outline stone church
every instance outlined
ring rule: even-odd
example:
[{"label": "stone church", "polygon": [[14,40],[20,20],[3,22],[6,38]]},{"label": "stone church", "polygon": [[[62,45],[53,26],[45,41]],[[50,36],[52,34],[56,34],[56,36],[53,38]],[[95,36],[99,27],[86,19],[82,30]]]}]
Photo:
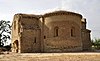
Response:
[{"label": "stone church", "polygon": [[86,28],[86,23],[87,23],[85,18],[83,18],[81,14],[76,13],[67,11],[60,10],[58,11],[57,11],[46,13],[42,15],[27,14],[23,14],[19,13],[20,14],[15,14],[14,17],[12,25],[12,52],[23,53],[38,53],[45,52],[43,53],[50,52],[54,52],[52,53],[61,52],[75,52],[82,51],[86,50],[86,51],[91,49],[91,44],[90,33],[91,31],[87,29]]}]

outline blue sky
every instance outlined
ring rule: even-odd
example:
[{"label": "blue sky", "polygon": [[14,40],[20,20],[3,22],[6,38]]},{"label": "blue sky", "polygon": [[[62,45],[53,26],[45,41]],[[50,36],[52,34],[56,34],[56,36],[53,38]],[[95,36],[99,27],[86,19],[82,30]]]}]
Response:
[{"label": "blue sky", "polygon": [[52,11],[64,9],[64,10],[71,11],[82,14],[84,18],[85,17],[87,20],[87,27],[89,30],[90,28],[92,32],[91,33],[91,37],[92,39],[96,38],[100,38],[100,20],[99,22],[100,16],[100,0],[0,0],[0,20],[7,20],[12,21],[13,19],[14,14],[19,13],[34,14],[43,14],[43,13]]}]

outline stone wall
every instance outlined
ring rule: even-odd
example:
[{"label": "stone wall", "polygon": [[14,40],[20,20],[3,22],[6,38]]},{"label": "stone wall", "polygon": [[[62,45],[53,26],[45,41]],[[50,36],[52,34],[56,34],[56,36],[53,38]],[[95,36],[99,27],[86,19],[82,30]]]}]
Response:
[{"label": "stone wall", "polygon": [[86,23],[82,22],[84,23],[81,22],[82,16],[82,15],[76,13],[64,11],[54,11],[56,12],[48,13],[47,13],[43,15],[39,15],[23,14],[15,14],[12,26],[12,51],[15,52],[24,53],[33,52],[37,53],[35,52],[61,52],[78,51],[82,51],[82,49],[89,49],[91,47],[90,36],[90,31],[86,29]]},{"label": "stone wall", "polygon": [[[46,52],[60,52],[64,51],[62,52],[73,51],[81,51],[82,50],[82,46],[81,33],[81,17],[69,14],[65,14],[61,15],[60,16],[59,11],[56,15],[50,16],[43,18],[45,19],[44,32],[45,38],[46,36],[45,41],[47,43],[43,43],[45,44],[45,49],[44,47],[45,51]],[[58,34],[59,35],[55,36],[55,28],[58,27]],[[71,36],[71,29],[73,29],[74,27],[74,34],[75,35]],[[53,44],[56,46],[51,45]],[[49,44],[49,48],[48,46]]]},{"label": "stone wall", "polygon": [[84,52],[85,51],[91,50],[92,42],[91,44],[91,40],[90,36],[91,38],[90,33],[91,31],[87,29],[86,28],[86,19],[82,19],[82,30],[81,28],[82,34],[82,43],[83,47],[82,47]]},{"label": "stone wall", "polygon": [[91,42],[90,33],[91,31],[87,29],[83,30],[82,31],[82,38],[83,50],[87,51],[90,50],[91,50],[92,43]]},{"label": "stone wall", "polygon": [[[20,48],[20,42],[19,44],[20,40],[20,37],[18,33],[18,31],[20,27],[19,26],[19,22],[20,16],[15,14],[14,19],[12,20],[14,20],[12,24],[12,33],[11,31],[12,37],[12,43],[11,41],[12,45],[12,52],[18,52],[18,51]],[[16,41],[17,41],[17,42],[16,43]]]},{"label": "stone wall", "polygon": [[[40,51],[39,47],[40,49],[40,38],[41,40],[40,35],[41,35],[40,32],[41,31],[39,27],[39,22],[38,18],[33,16],[33,15],[18,14],[17,13],[14,17],[13,27],[12,25],[13,28],[12,29],[12,46],[14,46],[13,44],[15,44],[15,45],[14,49],[13,47],[12,49],[15,53],[17,48],[19,50],[16,52],[20,52],[18,53],[22,52],[20,53],[27,52],[39,52]],[[14,43],[17,39],[18,40],[18,44],[16,48],[16,44],[17,43]],[[21,17],[19,19],[16,17]]]}]

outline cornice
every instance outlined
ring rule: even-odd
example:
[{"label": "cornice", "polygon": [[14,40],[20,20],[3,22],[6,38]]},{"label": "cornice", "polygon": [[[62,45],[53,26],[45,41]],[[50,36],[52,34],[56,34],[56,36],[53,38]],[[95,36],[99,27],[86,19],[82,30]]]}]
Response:
[{"label": "cornice", "polygon": [[77,13],[66,11],[56,11],[48,13],[47,13],[42,16],[46,17],[59,15],[66,15],[79,16],[81,19],[82,17],[82,15]]}]

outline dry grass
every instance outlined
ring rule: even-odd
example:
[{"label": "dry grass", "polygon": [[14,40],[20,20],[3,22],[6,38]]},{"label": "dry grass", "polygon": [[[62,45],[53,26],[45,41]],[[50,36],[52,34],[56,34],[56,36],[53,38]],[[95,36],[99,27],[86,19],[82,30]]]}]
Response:
[{"label": "dry grass", "polygon": [[100,61],[100,53],[25,53],[21,54],[11,53],[10,54],[6,54],[0,55],[0,61]]}]

